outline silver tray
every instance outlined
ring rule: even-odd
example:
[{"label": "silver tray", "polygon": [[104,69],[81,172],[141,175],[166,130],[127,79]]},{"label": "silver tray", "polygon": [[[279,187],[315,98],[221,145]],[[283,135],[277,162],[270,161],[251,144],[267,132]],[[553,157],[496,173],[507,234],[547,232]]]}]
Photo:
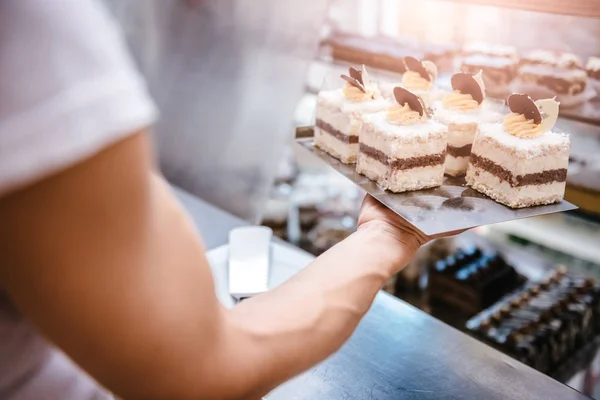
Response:
[{"label": "silver tray", "polygon": [[381,188],[374,182],[355,171],[355,165],[346,165],[314,146],[314,138],[302,138],[297,140],[298,145],[317,156],[327,164],[378,200],[422,232],[431,236],[435,236],[450,232],[491,224],[576,209],[576,206],[566,201],[551,205],[516,209],[511,209],[472,189],[466,185],[464,178],[445,177],[442,186],[437,188],[403,193],[392,193]]}]

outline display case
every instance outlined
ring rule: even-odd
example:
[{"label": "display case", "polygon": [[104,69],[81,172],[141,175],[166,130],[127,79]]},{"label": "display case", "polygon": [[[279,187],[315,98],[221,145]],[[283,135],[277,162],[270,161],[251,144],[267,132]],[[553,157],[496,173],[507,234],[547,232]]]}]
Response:
[{"label": "display case", "polygon": [[[433,61],[438,67],[439,74],[436,83],[443,90],[450,90],[450,74],[459,71],[487,70],[488,95],[503,101],[511,92],[525,92],[536,98],[557,97],[561,104],[558,127],[571,136],[571,156],[568,173],[566,198],[581,208],[576,212],[520,220],[478,228],[456,239],[436,241],[421,250],[413,262],[383,288],[389,292],[471,335],[466,322],[485,309],[503,308],[502,302],[516,290],[537,285],[562,264],[570,276],[600,280],[600,180],[600,86],[595,67],[600,60],[600,0],[570,2],[493,0],[469,1],[407,0],[339,0],[330,2],[330,8],[320,47],[307,74],[305,93],[296,110],[295,119],[298,137],[311,137],[315,113],[316,95],[330,77],[345,73],[350,65],[366,64],[372,75],[388,80],[400,80],[405,55]],[[357,189],[306,152],[296,147],[294,157],[299,166],[299,178],[292,186],[287,238],[317,255],[353,231],[359,208]],[[597,330],[585,333],[585,339],[548,363],[534,356],[531,365],[589,395],[595,395],[594,357],[598,348]],[[460,268],[470,271],[467,282],[452,282],[453,276],[430,274],[437,261],[473,245],[487,254],[497,254],[502,262],[483,263],[481,268],[467,263]],[[457,291],[481,303],[477,310],[458,306],[454,298],[447,301],[452,291]],[[508,274],[514,266],[517,275],[510,275],[510,284],[495,285],[494,272]],[[557,342],[557,337],[548,334],[550,328],[542,323],[537,331],[530,333]],[[477,290],[491,285],[499,290],[491,299]],[[442,283],[447,293],[431,293]],[[528,313],[527,309],[517,311],[517,319]],[[574,309],[584,306],[567,305]]]}]

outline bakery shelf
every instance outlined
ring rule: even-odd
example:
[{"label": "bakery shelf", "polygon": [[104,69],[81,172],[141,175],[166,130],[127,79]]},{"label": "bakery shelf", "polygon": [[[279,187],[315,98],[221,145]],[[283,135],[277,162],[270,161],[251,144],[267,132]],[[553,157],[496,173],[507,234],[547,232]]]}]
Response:
[{"label": "bakery shelf", "polygon": [[564,15],[583,16],[585,17],[600,18],[600,0],[572,0],[567,3],[561,0],[529,0],[525,1],[521,0],[443,0],[458,3],[466,3],[516,9]]},{"label": "bakery shelf", "polygon": [[564,253],[576,258],[584,260],[590,263],[600,265],[600,229],[598,224],[586,221],[574,216],[563,214],[556,214],[521,220],[511,221],[486,227],[488,231],[492,233],[496,232],[517,237],[556,251]]}]

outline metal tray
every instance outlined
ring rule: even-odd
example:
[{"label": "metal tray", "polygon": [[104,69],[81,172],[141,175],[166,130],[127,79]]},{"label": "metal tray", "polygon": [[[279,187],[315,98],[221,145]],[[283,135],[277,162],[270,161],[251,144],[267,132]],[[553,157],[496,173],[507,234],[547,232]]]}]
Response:
[{"label": "metal tray", "polygon": [[353,164],[346,165],[314,146],[314,138],[302,138],[297,140],[298,145],[312,153],[406,220],[423,233],[432,236],[480,226],[524,218],[576,209],[576,206],[566,201],[551,205],[516,209],[509,208],[472,189],[466,185],[464,178],[445,177],[443,185],[437,188],[403,193],[392,193],[381,188],[374,182],[364,176],[357,173]]}]

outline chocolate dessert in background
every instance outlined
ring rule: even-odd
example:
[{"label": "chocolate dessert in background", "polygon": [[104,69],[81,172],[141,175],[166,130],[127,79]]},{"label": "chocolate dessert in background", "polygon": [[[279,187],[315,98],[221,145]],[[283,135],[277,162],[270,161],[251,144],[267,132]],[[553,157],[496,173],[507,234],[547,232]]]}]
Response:
[{"label": "chocolate dessert in background", "polygon": [[483,252],[477,247],[464,248],[437,262],[429,269],[428,288],[429,301],[433,304],[439,302],[453,307],[468,315],[473,315],[491,305],[506,294],[512,291],[523,282],[522,278],[511,265],[507,263],[501,255],[496,253],[489,254]]},{"label": "chocolate dessert in background", "polygon": [[474,335],[520,361],[545,373],[551,374],[578,351],[593,341],[600,331],[600,286],[592,279],[565,275],[565,269],[557,269],[543,281],[529,284],[523,288],[505,297],[495,304],[467,321],[466,328]]},{"label": "chocolate dessert in background", "polygon": [[321,46],[330,50],[333,59],[359,65],[363,64],[372,67],[393,72],[401,73],[405,73],[405,66],[403,62],[405,56],[421,57],[422,53],[417,50],[412,46],[405,43],[384,38],[369,38],[355,35],[335,33],[321,42]]},{"label": "chocolate dessert in background", "polygon": [[498,97],[503,97],[510,92],[508,86],[514,79],[517,75],[517,69],[518,63],[517,59],[508,57],[502,57],[483,54],[475,54],[462,58],[460,70],[467,73],[476,74],[483,70],[483,80],[487,90],[490,95]]},{"label": "chocolate dessert in background", "polygon": [[329,50],[333,59],[354,64],[361,64],[387,71],[399,73],[404,73],[406,69],[403,61],[404,57],[409,56],[434,62],[438,67],[440,71],[448,72],[452,71],[454,57],[458,50],[458,46],[428,43],[422,44],[406,39],[393,38],[381,36],[375,37],[367,37],[346,33],[339,33],[335,32],[321,42],[321,47]]},{"label": "chocolate dessert in background", "polygon": [[564,107],[572,107],[589,100],[587,93],[588,75],[584,68],[582,60],[576,55],[572,53],[538,50],[524,53],[519,61],[518,78],[515,82],[515,91],[528,91],[534,99],[557,95],[559,100]]}]

